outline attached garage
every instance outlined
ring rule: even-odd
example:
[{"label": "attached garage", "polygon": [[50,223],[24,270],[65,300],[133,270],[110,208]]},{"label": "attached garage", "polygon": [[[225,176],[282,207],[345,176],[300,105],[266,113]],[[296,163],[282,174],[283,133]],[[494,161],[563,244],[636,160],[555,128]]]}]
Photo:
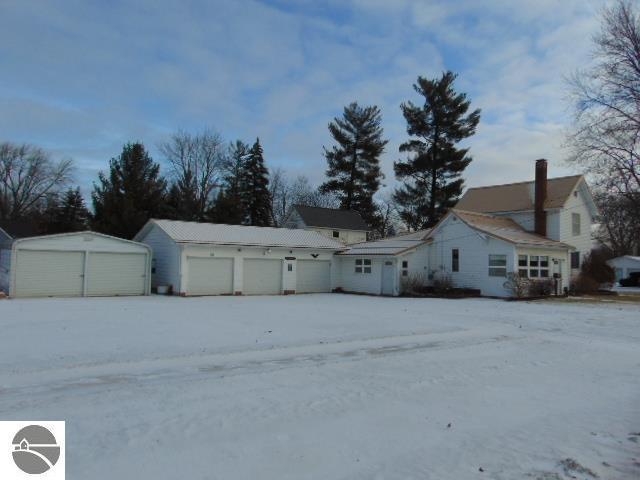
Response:
[{"label": "attached garage", "polygon": [[297,261],[296,288],[296,293],[322,293],[331,291],[331,261],[304,260]]},{"label": "attached garage", "polygon": [[227,258],[187,257],[188,268],[187,289],[187,295],[227,295],[233,293],[233,258]]},{"label": "attached garage", "polygon": [[282,260],[278,259],[244,259],[243,274],[244,284],[243,293],[247,295],[279,295],[282,291]]},{"label": "attached garage", "polygon": [[150,292],[151,251],[146,245],[92,232],[74,233],[18,239],[13,243],[10,266],[10,295],[14,297],[90,296],[144,295]]}]

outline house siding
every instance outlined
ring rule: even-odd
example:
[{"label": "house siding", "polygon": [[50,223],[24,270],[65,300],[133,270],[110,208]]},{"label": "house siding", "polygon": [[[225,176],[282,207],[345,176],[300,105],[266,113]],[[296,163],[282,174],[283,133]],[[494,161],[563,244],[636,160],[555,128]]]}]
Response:
[{"label": "house siding", "polygon": [[9,292],[10,278],[11,258],[12,254],[10,249],[0,249],[0,291],[7,293]]},{"label": "house siding", "polygon": [[[337,240],[345,244],[351,244],[365,242],[367,239],[367,233],[363,231],[349,230],[334,229],[314,227],[304,227],[308,230],[312,230],[323,235],[323,236]],[[333,232],[338,230],[339,234],[339,238],[333,237]]]},{"label": "house siding", "polygon": [[152,287],[165,286],[173,287],[174,292],[179,291],[180,278],[179,271],[179,267],[180,247],[161,229],[154,225],[139,241],[151,247],[152,251]]},{"label": "house siding", "polygon": [[[514,270],[515,254],[515,247],[509,243],[486,235],[482,236],[463,222],[451,215],[439,226],[432,236],[433,242],[430,246],[429,269],[430,276],[434,279],[442,275],[449,275],[455,287],[479,289],[483,295],[505,297],[511,294],[504,287],[505,277],[495,277],[489,276],[489,254],[506,255],[507,264],[506,271],[510,272]],[[459,249],[459,272],[452,272],[451,253],[454,248]]]},{"label": "house siding", "polygon": [[559,273],[561,277],[560,280],[559,293],[562,293],[564,288],[569,286],[570,281],[569,266],[569,255],[566,251],[532,248],[518,247],[516,250],[516,266],[514,271],[518,271],[519,268],[517,263],[519,255],[536,256],[548,256],[550,263],[549,269],[550,271],[550,278],[552,278],[554,273]]},{"label": "house siding", "polygon": [[[344,256],[339,258],[338,268],[340,271],[340,282],[338,287],[347,292],[366,293],[377,295],[382,294],[382,267],[385,260],[389,261],[389,258],[384,258],[372,256]],[[355,263],[356,259],[372,259],[371,274],[359,273],[355,273]]]},{"label": "house siding", "polygon": [[[564,208],[560,210],[560,218],[559,241],[572,246],[580,253],[580,263],[582,263],[584,256],[590,252],[594,245],[591,230],[592,220],[590,211],[586,203],[586,197],[587,193],[583,190],[587,187],[584,184],[577,190],[578,196],[571,195]],[[577,212],[580,216],[580,235],[574,236],[572,230],[572,214]],[[573,275],[577,274],[579,270],[573,269],[571,273]]]}]

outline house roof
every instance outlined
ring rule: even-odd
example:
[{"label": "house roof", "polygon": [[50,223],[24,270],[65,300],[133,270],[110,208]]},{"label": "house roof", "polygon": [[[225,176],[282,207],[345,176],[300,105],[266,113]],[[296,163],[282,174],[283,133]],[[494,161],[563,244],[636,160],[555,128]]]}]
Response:
[{"label": "house roof", "polygon": [[449,211],[471,228],[516,245],[566,249],[573,248],[564,243],[549,239],[545,237],[527,231],[520,225],[510,218],[501,216],[494,216],[487,214],[466,211],[456,208]]},{"label": "house roof", "polygon": [[203,223],[167,220],[151,219],[136,236],[136,240],[142,239],[151,226],[156,225],[177,243],[187,243],[271,247],[306,248],[341,250],[345,248],[343,244],[313,231],[294,229]]},{"label": "house roof", "polygon": [[426,243],[426,240],[431,230],[424,230],[395,237],[350,245],[347,250],[339,253],[338,255],[362,256],[367,255],[400,255],[416,248]]},{"label": "house roof", "polygon": [[[472,188],[468,189],[454,208],[458,209],[486,213],[513,211],[527,211],[534,210],[534,181],[523,182]],[[583,179],[582,174],[548,179],[547,188],[547,198],[544,205],[545,209],[562,208],[578,184]]]},{"label": "house roof", "polygon": [[370,229],[364,221],[358,212],[351,210],[344,210],[298,205],[294,205],[294,208],[300,216],[305,224],[310,227],[316,227],[338,229],[364,231],[369,231]]},{"label": "house roof", "polygon": [[10,237],[14,239],[36,236],[40,234],[39,233],[37,226],[34,222],[27,220],[0,220],[0,229]]}]

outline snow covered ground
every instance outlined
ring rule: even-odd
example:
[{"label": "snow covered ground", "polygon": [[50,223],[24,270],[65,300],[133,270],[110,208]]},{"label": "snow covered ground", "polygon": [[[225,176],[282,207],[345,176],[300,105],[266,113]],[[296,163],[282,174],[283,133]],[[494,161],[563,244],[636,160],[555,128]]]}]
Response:
[{"label": "snow covered ground", "polygon": [[67,479],[456,479],[547,479],[582,478],[635,479],[640,478],[640,310],[637,304],[572,304],[549,302],[526,303],[481,299],[453,300],[382,298],[344,295],[303,295],[284,297],[53,299],[0,301],[0,420],[67,420]]}]

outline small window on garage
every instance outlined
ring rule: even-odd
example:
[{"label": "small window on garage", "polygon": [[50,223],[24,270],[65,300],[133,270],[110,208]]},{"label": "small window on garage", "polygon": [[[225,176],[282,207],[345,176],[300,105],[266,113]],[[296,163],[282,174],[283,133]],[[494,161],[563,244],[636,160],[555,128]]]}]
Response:
[{"label": "small window on garage", "polygon": [[371,272],[371,259],[356,259],[355,262],[355,273],[359,273],[370,274]]},{"label": "small window on garage", "polygon": [[340,234],[339,236],[339,231],[333,231],[333,238],[339,238]]},{"label": "small window on garage", "polygon": [[288,271],[291,272],[293,271],[293,264],[289,263],[287,267]]},{"label": "small window on garage", "polygon": [[408,276],[408,261],[404,260],[406,261],[402,261],[402,276]]},{"label": "small window on garage", "polygon": [[459,272],[459,249],[455,248],[456,249],[452,249],[451,253],[452,267],[452,272]]},{"label": "small window on garage", "polygon": [[507,256],[498,254],[489,254],[489,267],[488,272],[489,276],[496,277],[506,277]]}]

